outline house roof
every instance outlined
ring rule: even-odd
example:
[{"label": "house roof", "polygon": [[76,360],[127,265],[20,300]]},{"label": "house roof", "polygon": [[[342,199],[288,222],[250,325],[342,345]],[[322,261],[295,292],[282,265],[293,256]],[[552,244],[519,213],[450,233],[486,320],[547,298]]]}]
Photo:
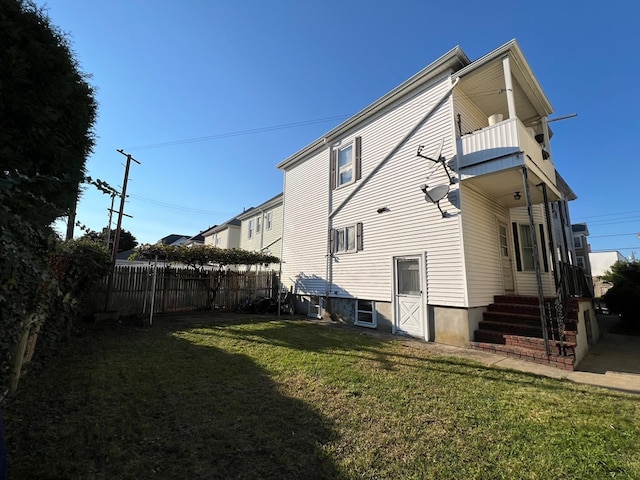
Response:
[{"label": "house roof", "polygon": [[212,235],[233,226],[240,226],[241,222],[237,216],[236,216],[226,221],[220,224],[221,225],[214,226],[202,232],[203,237]]},{"label": "house roof", "polygon": [[586,236],[590,235],[589,234],[588,228],[586,223],[579,223],[577,224],[573,224],[571,225],[572,233],[575,234],[582,234]]},{"label": "house roof", "polygon": [[237,217],[239,220],[244,220],[259,212],[273,208],[277,206],[283,202],[283,193],[280,193],[275,196],[261,204],[256,207],[251,208],[246,211]]},{"label": "house roof", "polygon": [[157,243],[170,245],[171,244],[178,240],[183,239],[187,239],[190,237],[186,235],[174,234],[170,234],[160,239]]},{"label": "house roof", "polygon": [[418,88],[443,73],[451,70],[455,71],[470,63],[469,59],[459,46],[452,49],[391,91],[310,144],[278,164],[277,168],[285,170],[322,148],[366,120],[377,114],[401,98],[406,94]]}]

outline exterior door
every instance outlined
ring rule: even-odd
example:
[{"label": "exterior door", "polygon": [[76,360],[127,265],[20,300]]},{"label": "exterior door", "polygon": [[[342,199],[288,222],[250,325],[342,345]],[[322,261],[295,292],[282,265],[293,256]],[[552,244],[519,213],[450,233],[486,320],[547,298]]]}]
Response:
[{"label": "exterior door", "polygon": [[505,293],[514,293],[514,283],[512,263],[509,246],[507,225],[502,222],[498,222],[498,236],[500,253],[500,259]]},{"label": "exterior door", "polygon": [[425,337],[424,318],[424,309],[422,279],[422,258],[419,256],[410,256],[406,257],[394,257],[395,288],[395,309],[394,332],[423,338]]}]

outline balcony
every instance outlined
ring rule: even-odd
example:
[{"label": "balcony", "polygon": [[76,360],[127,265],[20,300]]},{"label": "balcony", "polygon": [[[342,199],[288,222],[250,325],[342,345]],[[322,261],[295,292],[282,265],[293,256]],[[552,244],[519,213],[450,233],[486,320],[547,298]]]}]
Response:
[{"label": "balcony", "polygon": [[532,203],[543,203],[542,192],[538,185],[545,183],[548,188],[548,197],[550,201],[559,199],[561,195],[557,185],[555,167],[550,158],[544,160],[542,146],[536,141],[532,132],[517,118],[512,118],[463,136],[460,141],[461,156],[458,166],[462,181],[474,185],[488,194],[507,207],[522,206],[522,204],[514,203],[513,194],[518,191],[524,194],[522,167],[527,166]]}]

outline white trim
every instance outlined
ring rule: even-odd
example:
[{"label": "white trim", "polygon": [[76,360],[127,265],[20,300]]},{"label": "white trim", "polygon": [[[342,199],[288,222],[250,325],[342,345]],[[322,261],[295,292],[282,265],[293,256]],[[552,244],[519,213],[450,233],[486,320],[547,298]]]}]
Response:
[{"label": "white trim", "polygon": [[[376,302],[373,300],[356,299],[355,306],[355,318],[354,325],[369,328],[377,328],[377,317]],[[364,313],[371,313],[372,317],[372,322],[360,321],[359,318],[361,312]],[[370,302],[371,306],[371,310],[364,310],[359,308],[360,304],[360,301],[366,302]]]}]

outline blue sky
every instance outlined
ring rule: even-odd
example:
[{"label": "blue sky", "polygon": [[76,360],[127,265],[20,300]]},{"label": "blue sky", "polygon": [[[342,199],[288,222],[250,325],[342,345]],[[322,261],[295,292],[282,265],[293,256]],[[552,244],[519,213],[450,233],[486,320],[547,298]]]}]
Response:
[{"label": "blue sky", "polygon": [[[144,243],[152,243],[171,233],[194,235],[282,192],[282,175],[275,165],[395,87],[457,44],[474,60],[515,37],[555,109],[555,116],[577,113],[578,117],[553,123],[552,153],[556,167],[580,198],[570,205],[573,222],[588,222],[593,251],[613,249],[640,257],[640,153],[637,147],[640,133],[640,2],[623,0],[564,0],[560,2],[467,1],[445,2],[406,1],[182,0],[37,0],[47,8],[53,24],[70,34],[78,61],[96,88],[100,115],[96,126],[97,144],[87,166],[88,174],[121,188],[125,158],[115,150],[122,149],[142,163],[131,167],[126,212],[134,218],[125,218],[122,225]],[[87,186],[79,205],[77,220],[96,231],[107,225],[110,198]]]}]

